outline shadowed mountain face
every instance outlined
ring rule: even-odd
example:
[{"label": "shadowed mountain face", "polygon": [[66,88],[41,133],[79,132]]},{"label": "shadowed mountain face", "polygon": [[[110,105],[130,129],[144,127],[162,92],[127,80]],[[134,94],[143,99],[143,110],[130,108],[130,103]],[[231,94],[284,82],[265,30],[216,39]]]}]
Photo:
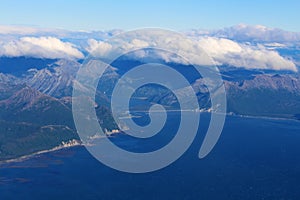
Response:
[{"label": "shadowed mountain face", "polygon": [[47,67],[52,64],[57,60],[53,59],[43,59],[27,57],[16,57],[12,58],[8,57],[0,57],[0,71],[3,73],[11,74],[12,75],[19,76],[23,74],[25,72],[30,69],[42,69]]},{"label": "shadowed mountain face", "polygon": [[[75,75],[80,65],[78,62],[65,60],[54,61],[49,64],[49,60],[44,60],[40,59],[32,68],[27,67],[22,69],[23,70],[21,74],[10,73],[9,71],[5,70],[0,73],[0,160],[9,159],[43,150],[47,150],[72,141],[79,139],[75,129],[71,108],[71,104],[72,86]],[[115,128],[114,124],[108,109],[102,105],[99,105],[96,110],[104,128],[108,130]],[[42,66],[36,68],[34,67],[42,63]]]},{"label": "shadowed mountain face", "polygon": [[[9,159],[52,148],[74,139],[79,140],[74,124],[71,111],[72,91],[73,82],[80,65],[78,61],[20,58],[0,58],[0,160]],[[221,66],[220,68],[227,94],[228,112],[236,114],[292,118],[299,118],[300,112],[300,79],[298,73],[281,73],[277,71],[245,70],[228,66]],[[113,69],[107,70],[99,82],[99,86],[96,95],[95,109],[102,127],[108,130],[118,128],[111,115],[109,100],[115,84],[122,75],[141,62],[126,60],[121,60],[113,64]],[[156,85],[147,85],[138,89],[134,94],[131,103],[132,109],[144,109],[155,103],[163,104],[166,108],[178,108],[178,103],[176,98],[170,90]],[[167,63],[171,67],[175,68],[188,79],[197,96],[200,108],[205,111],[210,111],[210,95],[201,76],[196,76],[190,66]],[[178,93],[184,93],[184,88],[178,88]]]},{"label": "shadowed mountain face", "polygon": [[1,118],[8,121],[19,122],[25,122],[30,123],[34,122],[35,124],[46,125],[52,124],[55,125],[66,125],[73,128],[72,120],[71,109],[64,104],[60,100],[53,98],[27,86],[23,86],[25,87],[16,92],[10,97],[0,102],[1,114]]},{"label": "shadowed mountain face", "polygon": [[296,118],[300,112],[300,79],[298,75],[270,75],[266,74],[264,75],[257,75],[254,79],[250,80],[246,80],[238,82],[226,82],[229,110],[231,112],[246,115],[266,116],[279,117]]},{"label": "shadowed mountain face", "polygon": [[11,96],[0,101],[0,125],[1,129],[0,156],[0,160],[14,158],[20,156],[25,155],[39,151],[53,148],[65,142],[78,138],[74,128],[71,111],[69,107],[65,105],[58,99],[51,97],[25,85],[17,85],[15,88],[16,90],[12,92]]},{"label": "shadowed mountain face", "polygon": [[74,62],[65,60],[59,60],[53,64],[49,67],[38,70],[39,69],[34,69],[30,70],[26,78],[27,82],[26,82],[29,86],[38,90],[53,97],[60,98],[66,96],[71,96],[72,92],[72,81],[74,80],[76,73],[79,68],[80,64],[78,62]]}]

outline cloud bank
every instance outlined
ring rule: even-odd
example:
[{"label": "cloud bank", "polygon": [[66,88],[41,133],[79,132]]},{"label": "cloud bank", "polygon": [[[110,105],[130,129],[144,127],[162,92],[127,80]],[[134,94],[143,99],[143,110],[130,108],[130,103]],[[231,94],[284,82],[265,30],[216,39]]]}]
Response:
[{"label": "cloud bank", "polygon": [[[241,67],[249,69],[264,69],[297,71],[296,65],[290,60],[281,56],[276,50],[269,49],[262,45],[255,45],[240,43],[229,39],[203,36],[196,39],[190,40],[191,39],[183,40],[178,38],[166,37],[154,37],[150,32],[149,35],[145,34],[141,35],[133,35],[133,37],[117,41],[119,45],[115,45],[101,41],[89,40],[89,44],[87,51],[93,55],[102,57],[109,56],[113,56],[114,53],[125,53],[134,49],[137,47],[140,48],[156,47],[161,48],[166,47],[169,51],[187,58],[191,64],[200,65],[205,65],[209,63],[202,55],[204,50],[213,60],[218,65],[228,65],[237,67]],[[178,57],[173,57],[169,54],[162,52],[155,54],[165,61],[186,64],[186,60]],[[139,52],[133,55],[137,60],[148,56],[146,52]]]},{"label": "cloud bank", "polygon": [[228,39],[211,37],[205,37],[198,40],[199,44],[216,62],[219,65],[225,64],[237,67],[242,67],[250,69],[263,69],[282,70],[286,70],[297,71],[297,67],[292,61],[285,58],[280,55],[277,51],[271,50],[262,45],[258,45],[242,44],[236,42]]},{"label": "cloud bank", "polygon": [[277,28],[270,28],[260,25],[252,25],[240,24],[235,26],[225,28],[218,30],[197,30],[187,31],[186,34],[193,37],[206,36],[210,36],[214,37],[231,39],[236,41],[253,42],[253,41],[258,42],[270,42],[283,43],[300,42],[300,32],[291,32],[287,31]]},{"label": "cloud bank", "polygon": [[[203,50],[219,65],[227,65],[252,69],[264,69],[297,71],[295,64],[297,60],[293,61],[279,54],[277,50],[280,48],[288,48],[290,44],[300,46],[300,34],[262,26],[250,26],[241,24],[232,27],[211,31],[195,30],[182,33],[189,38],[185,40],[169,35],[151,35],[152,32],[138,35],[132,35],[119,41],[114,41],[121,44],[121,48],[115,49],[115,46],[104,41],[122,32],[121,30],[105,31],[71,31],[56,29],[42,29],[34,27],[12,26],[0,26],[0,56],[14,57],[23,56],[42,58],[50,58],[83,59],[85,53],[96,53],[103,56],[108,56],[114,53],[120,53],[129,51],[136,47],[142,48],[153,47],[165,48],[188,59],[190,63],[200,65],[210,63],[202,57]],[[180,58],[163,52],[156,52],[155,56],[160,58],[167,62],[172,62],[186,64],[186,60]],[[149,56],[146,51],[139,51],[134,54],[134,58],[139,59]]]},{"label": "cloud bank", "polygon": [[24,37],[15,40],[7,41],[0,41],[0,56],[13,57],[24,56],[28,56],[40,58],[51,58],[49,59],[62,58],[77,59],[84,58],[83,53],[76,48],[74,44],[68,42],[64,42],[57,38],[53,37]]}]

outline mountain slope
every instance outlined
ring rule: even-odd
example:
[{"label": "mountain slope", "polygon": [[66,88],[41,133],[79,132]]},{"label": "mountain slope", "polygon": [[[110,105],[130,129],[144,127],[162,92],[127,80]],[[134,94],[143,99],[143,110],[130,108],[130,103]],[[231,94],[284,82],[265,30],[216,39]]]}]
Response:
[{"label": "mountain slope", "polygon": [[[74,81],[76,73],[81,64],[77,61],[56,60],[36,68],[34,64],[25,67],[21,73],[2,73],[0,68],[0,160],[13,158],[58,146],[65,142],[79,139],[75,129],[72,114],[72,87],[74,83],[79,84]],[[227,66],[220,67],[226,90],[228,112],[243,115],[263,116],[293,118],[300,119],[300,76],[296,73],[276,73],[275,71],[249,70]],[[118,128],[109,109],[111,94],[119,78],[136,64],[128,61],[124,62],[119,61],[117,66],[108,70],[100,80],[96,93],[95,109],[101,126],[104,130],[110,130]],[[179,109],[177,100],[170,90],[154,84],[141,87],[134,93],[130,108],[144,110],[154,103],[160,103],[168,109]],[[197,96],[200,109],[210,111],[210,95],[203,79],[187,66],[176,64],[168,64],[178,69],[188,79]],[[178,88],[177,91],[180,95],[184,95],[185,88]],[[88,89],[82,86],[82,90]]]},{"label": "mountain slope", "polygon": [[17,92],[7,99],[0,101],[0,119],[17,122],[25,122],[34,123],[42,125],[52,124],[57,125],[66,125],[70,127],[74,127],[70,108],[69,108],[57,99],[54,98],[40,92],[25,85],[21,90],[17,91]]},{"label": "mountain slope", "polygon": [[251,80],[246,80],[238,82],[227,82],[225,83],[227,91],[228,107],[228,112],[232,112],[238,114],[248,115],[263,116],[284,117],[293,118],[300,113],[300,81],[299,77],[295,76],[285,75],[260,75]]}]

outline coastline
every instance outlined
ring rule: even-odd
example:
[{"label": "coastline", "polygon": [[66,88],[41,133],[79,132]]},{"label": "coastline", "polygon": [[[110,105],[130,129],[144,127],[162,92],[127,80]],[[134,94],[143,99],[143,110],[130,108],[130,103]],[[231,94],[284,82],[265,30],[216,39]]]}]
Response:
[{"label": "coastline", "polygon": [[[43,150],[33,153],[19,157],[14,158],[0,161],[0,167],[5,164],[17,162],[21,162],[39,155],[64,149],[66,149],[78,146],[84,146],[89,144],[84,144],[80,141],[74,139],[67,142],[62,142],[62,144],[55,147],[47,150]],[[258,119],[273,120],[292,121],[300,123],[300,120],[286,117],[287,118],[281,117],[259,116],[251,115],[244,115],[232,113],[226,113],[226,116],[230,116],[234,117],[245,118]],[[112,131],[106,131],[105,133],[107,137],[110,137],[116,134],[122,133],[119,131],[114,130]],[[211,113],[211,111],[201,111],[201,113]],[[93,138],[90,139],[100,139],[97,137]]]},{"label": "coastline", "polygon": [[[59,145],[53,148],[39,151],[26,155],[10,159],[0,161],[0,167],[5,164],[17,162],[21,162],[39,155],[56,151],[64,149],[72,148],[73,147],[89,145],[90,144],[85,144],[78,140],[77,140],[74,139],[67,142],[62,142],[61,145]],[[118,130],[113,130],[111,131],[106,131],[105,134],[107,137],[111,137],[116,134],[118,134],[121,132]],[[93,139],[98,139],[102,137],[93,137],[95,138],[90,138]]]},{"label": "coastline", "polygon": [[286,120],[291,121],[300,122],[300,120],[295,118],[284,117],[280,117],[264,116],[248,115],[237,114],[233,113],[227,113],[226,115],[230,116],[234,116],[244,118],[260,119],[278,120]]},{"label": "coastline", "polygon": [[1,166],[2,165],[11,163],[20,162],[27,160],[36,156],[43,154],[60,150],[65,149],[66,149],[78,146],[82,146],[84,145],[80,142],[82,141],[76,140],[75,139],[67,142],[62,142],[62,144],[55,147],[47,150],[43,150],[33,153],[19,157],[6,160],[4,160],[0,161],[0,168]]}]

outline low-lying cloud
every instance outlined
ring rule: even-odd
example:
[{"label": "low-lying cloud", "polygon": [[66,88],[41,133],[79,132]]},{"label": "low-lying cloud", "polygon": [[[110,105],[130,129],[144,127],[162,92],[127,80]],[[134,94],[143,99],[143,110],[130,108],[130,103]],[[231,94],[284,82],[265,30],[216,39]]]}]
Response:
[{"label": "low-lying cloud", "polygon": [[287,43],[291,43],[300,42],[300,32],[293,32],[287,31],[277,28],[271,28],[260,25],[252,25],[240,24],[238,25],[217,30],[194,30],[186,32],[186,34],[193,37],[206,36],[231,39],[236,41],[259,42],[272,42]]},{"label": "low-lying cloud", "polygon": [[49,59],[62,58],[77,59],[84,58],[83,53],[76,48],[74,44],[68,42],[64,42],[57,38],[53,37],[22,37],[22,38],[9,41],[0,41],[0,56],[13,57],[24,56],[28,56],[40,58],[51,58]]},{"label": "low-lying cloud", "polygon": [[233,41],[228,39],[211,37],[205,37],[198,40],[199,44],[219,65],[226,64],[237,67],[242,67],[250,69],[265,69],[282,70],[286,70],[297,71],[297,68],[294,63],[290,60],[281,56],[277,51],[268,49],[262,45],[258,45],[254,46],[249,44],[244,44]]},{"label": "low-lying cloud", "polygon": [[[196,30],[183,33],[183,37],[179,37],[162,33],[162,35],[147,31],[137,35],[133,34],[126,38],[122,38],[118,41],[114,41],[120,45],[117,50],[113,44],[104,41],[123,31],[120,30],[110,31],[93,31],[89,32],[81,31],[76,32],[56,29],[41,29],[33,27],[5,26],[0,26],[0,56],[14,57],[23,56],[42,58],[52,58],[80,59],[84,58],[84,53],[96,53],[104,57],[127,52],[135,48],[141,48],[154,47],[169,50],[188,59],[191,64],[201,65],[211,63],[203,57],[203,50],[214,60],[217,65],[227,65],[252,69],[261,69],[288,70],[297,71],[296,62],[284,57],[277,52],[278,48],[287,48],[291,41],[294,46],[300,39],[300,33],[296,33],[260,26],[239,25],[214,31],[202,31]],[[154,55],[168,62],[187,64],[185,60],[177,56],[170,56],[170,54],[159,51]],[[148,52],[139,51],[133,55],[136,59],[149,57]],[[183,39],[186,35],[189,39]]]},{"label": "low-lying cloud", "polygon": [[[135,35],[131,38],[126,38],[126,40],[118,40],[116,46],[102,41],[90,40],[87,51],[97,56],[113,56],[114,53],[125,53],[135,49],[136,48],[145,48],[152,47],[165,48],[172,52],[187,58],[191,64],[200,65],[205,65],[209,63],[202,55],[204,50],[213,60],[218,65],[227,65],[251,69],[264,69],[297,71],[297,68],[294,63],[290,60],[281,56],[277,51],[267,48],[262,45],[253,45],[237,42],[229,39],[203,36],[193,40],[187,39],[167,37],[154,37],[150,32],[149,35],[145,34],[141,35]],[[155,55],[167,62],[174,62],[186,64],[186,60],[175,57],[170,57],[170,55],[163,52],[160,52]],[[138,59],[148,56],[146,52],[142,53],[140,51],[133,56]],[[138,37],[139,39],[133,38]]]}]

